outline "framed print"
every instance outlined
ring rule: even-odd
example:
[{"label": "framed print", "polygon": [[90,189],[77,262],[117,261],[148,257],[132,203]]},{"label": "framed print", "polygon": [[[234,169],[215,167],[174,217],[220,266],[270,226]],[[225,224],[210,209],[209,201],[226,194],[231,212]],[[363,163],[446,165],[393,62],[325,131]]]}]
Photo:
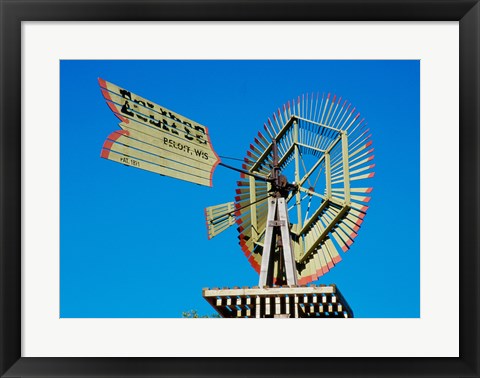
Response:
[{"label": "framed print", "polygon": [[[1,286],[2,313],[0,368],[1,376],[205,376],[410,375],[477,376],[478,322],[477,198],[478,58],[479,2],[341,2],[251,3],[165,3],[28,3],[2,1],[2,213]],[[204,207],[208,238],[198,236],[205,233]],[[238,247],[224,240],[238,239]]]},{"label": "framed print", "polygon": [[[62,319],[85,318],[178,318],[191,309],[199,316],[216,316],[217,303],[208,290],[206,300],[200,295],[201,288],[251,286],[259,286],[260,248],[249,250],[253,221],[259,229],[266,219],[267,182],[263,180],[263,170],[249,177],[257,181],[255,193],[249,194],[249,180],[242,179],[237,157],[253,155],[269,146],[268,139],[285,119],[299,114],[298,127],[292,121],[278,142],[279,160],[286,160],[281,175],[304,182],[299,191],[280,189],[288,192],[287,201],[300,200],[297,206],[288,205],[289,222],[293,224],[315,224],[311,214],[320,214],[323,200],[319,195],[327,187],[325,158],[318,157],[323,145],[339,143],[336,130],[314,140],[312,129],[318,120],[346,130],[352,157],[351,169],[352,207],[345,219],[338,212],[344,194],[339,144],[330,154],[332,206],[317,225],[299,239],[305,240],[305,253],[315,253],[314,243],[325,245],[318,255],[300,264],[296,286],[335,284],[335,297],[345,297],[334,306],[324,295],[325,307],[303,305],[301,312],[289,301],[279,305],[294,316],[377,318],[420,318],[420,312],[420,147],[420,60],[201,60],[61,60],[60,65],[61,104],[60,147],[60,315]],[[125,82],[125,72],[136,72],[134,81],[145,83],[143,88],[133,82],[124,84],[132,96],[160,86],[170,102],[158,104],[145,95],[153,106],[152,123],[137,123],[135,112],[104,106],[120,99],[117,94],[127,90],[115,84]],[[336,82],[337,94],[307,93],[291,100],[269,120],[256,118],[269,103],[282,102],[282,92],[295,92],[297,87],[316,88],[333,87]],[[154,125],[160,114],[155,108],[166,113],[165,107],[203,121],[206,133],[193,140],[194,131],[184,122],[185,135],[178,121],[163,123],[160,129]],[[251,297],[232,312],[227,298],[220,308],[223,317],[253,317],[286,315],[270,309],[267,303],[254,308]],[[346,221],[327,239],[315,238],[310,234],[329,227],[330,213]],[[365,288],[375,286],[375,307],[362,302],[363,290],[354,290],[360,281]],[[388,252],[377,248],[395,238],[399,231],[408,237],[408,244],[389,245]],[[371,99],[382,93],[385,99],[372,102],[350,104],[340,93],[345,93],[351,98]],[[152,198],[147,206],[119,206],[135,198]],[[88,112],[85,119],[77,115],[77,101],[80,96]],[[369,117],[378,125],[387,124],[378,135],[367,124]],[[408,196],[401,213],[388,205]],[[250,202],[257,202],[255,218],[244,212]],[[299,149],[296,155],[292,149],[295,126],[298,130]],[[85,130],[85,146],[78,149],[78,129]],[[231,240],[241,240],[237,254],[221,252],[232,249]],[[349,257],[356,250],[365,250],[361,259],[351,263]],[[400,149],[386,147],[397,145],[398,129],[405,135]],[[221,104],[217,94],[228,90],[228,104]],[[207,223],[209,235],[205,238],[204,208],[212,221]],[[294,79],[277,80],[287,72],[297,72]],[[129,161],[117,152],[131,148]],[[172,296],[171,290],[158,290],[172,286],[183,294]],[[182,242],[185,231],[195,244]],[[207,255],[190,253],[193,249],[207,251]],[[100,212],[107,215],[94,220],[91,215]],[[169,214],[168,221],[159,221],[160,214]],[[120,229],[128,231],[120,238],[114,237]],[[297,241],[292,252],[298,254],[301,246]],[[105,94],[104,100],[90,94],[98,92]],[[118,130],[115,114],[123,118]],[[159,156],[168,160],[168,168],[162,164]],[[383,260],[381,269],[374,268],[379,259]],[[168,77],[157,76],[157,72],[169,72]],[[317,195],[309,195],[308,188],[314,188]],[[398,105],[405,109],[395,117]],[[199,171],[191,172],[191,164],[199,167]],[[110,79],[89,80],[105,75]],[[245,154],[244,146],[255,146]],[[102,124],[114,127],[106,132]],[[319,72],[329,72],[326,80]],[[164,198],[178,198],[170,203]],[[127,285],[123,276],[130,275]],[[91,122],[89,114],[97,114]],[[93,176],[96,184],[90,185]]]}]

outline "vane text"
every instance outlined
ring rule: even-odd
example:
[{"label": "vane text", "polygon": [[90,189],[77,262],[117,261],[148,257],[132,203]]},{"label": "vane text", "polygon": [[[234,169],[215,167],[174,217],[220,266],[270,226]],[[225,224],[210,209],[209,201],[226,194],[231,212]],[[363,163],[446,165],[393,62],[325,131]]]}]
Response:
[{"label": "vane text", "polygon": [[209,158],[208,152],[203,151],[192,148],[188,145],[180,143],[174,140],[164,137],[163,139],[164,145],[168,146],[169,148],[184,152],[186,154],[192,155],[203,159],[208,160]]}]

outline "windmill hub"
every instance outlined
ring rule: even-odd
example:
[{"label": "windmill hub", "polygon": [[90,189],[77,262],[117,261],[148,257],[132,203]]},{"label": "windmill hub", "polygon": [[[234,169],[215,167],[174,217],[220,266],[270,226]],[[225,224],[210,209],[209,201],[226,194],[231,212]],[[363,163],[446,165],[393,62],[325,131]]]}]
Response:
[{"label": "windmill hub", "polygon": [[271,179],[271,190],[269,191],[273,197],[281,198],[287,198],[290,192],[296,192],[299,186],[294,183],[289,183],[287,177],[283,175],[279,174],[276,179]]}]

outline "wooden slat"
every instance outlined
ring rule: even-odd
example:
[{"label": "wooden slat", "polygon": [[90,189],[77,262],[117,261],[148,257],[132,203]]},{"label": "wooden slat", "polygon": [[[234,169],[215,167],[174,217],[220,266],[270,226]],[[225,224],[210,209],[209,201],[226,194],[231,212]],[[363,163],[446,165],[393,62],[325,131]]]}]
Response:
[{"label": "wooden slat", "polygon": [[[368,193],[372,192],[373,188],[372,187],[366,188],[354,188],[356,187],[352,188],[349,190],[353,193]],[[336,192],[340,192],[342,195],[344,190],[343,188],[332,188],[332,191]]]},{"label": "wooden slat", "polygon": [[329,254],[332,259],[333,263],[336,264],[341,261],[341,257],[336,247],[330,238],[326,238],[324,245],[322,247],[325,253]]},{"label": "wooden slat", "polygon": [[212,166],[212,162],[208,163],[208,159],[202,159],[203,161],[198,160],[198,158],[192,158],[195,150],[185,149],[180,150],[169,147],[169,145],[161,140],[142,133],[140,133],[134,130],[128,130],[128,133],[122,133],[119,131],[113,133],[107,138],[109,139],[143,151],[169,159],[187,165],[192,166],[210,173]]},{"label": "wooden slat", "polygon": [[372,155],[365,159],[363,159],[355,163],[350,165],[351,170],[352,169],[367,163],[373,160],[374,159],[374,155]]},{"label": "wooden slat", "polygon": [[174,178],[207,186],[211,186],[210,179],[206,179],[201,177],[191,175],[178,171],[173,170],[157,165],[151,163],[146,161],[140,161],[134,158],[123,156],[122,152],[118,153],[114,152],[113,153],[107,150],[102,150],[102,154],[104,158],[126,165],[132,166],[140,169],[145,170]]},{"label": "wooden slat", "polygon": [[177,151],[188,151],[192,157],[205,153],[209,155],[209,158],[215,158],[216,154],[210,146],[205,144],[200,144],[192,140],[186,139],[184,134],[180,134],[169,133],[161,128],[140,121],[132,120],[129,123],[122,122],[118,125],[125,130],[132,130],[141,133],[139,139],[143,140],[146,135],[153,138],[155,138],[159,141],[154,144],[163,145]]},{"label": "wooden slat", "polygon": [[375,166],[375,164],[370,164],[372,165],[367,166],[354,170],[350,172],[351,176],[353,176],[357,175],[357,174],[374,168]]},{"label": "wooden slat", "polygon": [[208,236],[209,240],[227,229],[231,226],[235,224],[235,218],[232,213],[234,210],[234,202],[229,202],[227,203],[221,204],[205,208],[206,224],[207,226]]},{"label": "wooden slat", "polygon": [[369,147],[372,143],[372,141],[370,141],[363,145],[362,145],[357,149],[353,151],[349,154],[349,159],[350,159],[365,149]]},{"label": "wooden slat", "polygon": [[350,177],[350,180],[353,181],[359,180],[366,179],[374,177],[375,173],[373,172],[371,173],[370,173],[358,176]]},{"label": "wooden slat", "polygon": [[[210,172],[199,169],[194,169],[196,168],[176,161],[170,160],[162,156],[152,154],[132,147],[127,145],[116,142],[114,142],[108,150],[131,157],[132,159],[136,159],[160,166],[165,168],[166,175],[172,173],[176,178],[183,177],[183,179],[188,181],[189,176],[198,177],[210,181]],[[179,177],[176,173],[182,174]],[[169,172],[174,170],[175,172]],[[139,162],[140,166],[141,162]]]}]

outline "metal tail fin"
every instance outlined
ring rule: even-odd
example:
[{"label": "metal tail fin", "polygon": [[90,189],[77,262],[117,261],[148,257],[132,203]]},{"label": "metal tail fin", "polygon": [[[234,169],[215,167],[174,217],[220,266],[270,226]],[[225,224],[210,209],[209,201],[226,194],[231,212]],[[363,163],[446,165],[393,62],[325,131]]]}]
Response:
[{"label": "metal tail fin", "polygon": [[221,204],[205,208],[205,212],[206,222],[208,234],[208,239],[212,239],[212,238],[225,230],[229,227],[235,224],[235,209],[234,202],[230,202]]}]

